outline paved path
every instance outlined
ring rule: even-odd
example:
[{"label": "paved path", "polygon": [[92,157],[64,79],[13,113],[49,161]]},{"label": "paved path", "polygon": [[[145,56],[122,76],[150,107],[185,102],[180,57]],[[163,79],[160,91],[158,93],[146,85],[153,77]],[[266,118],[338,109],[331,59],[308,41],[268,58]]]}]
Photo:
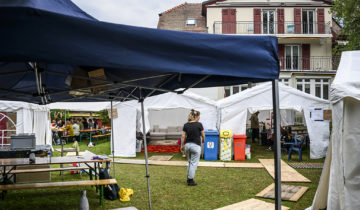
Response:
[{"label": "paved path", "polygon": [[[200,161],[198,166],[201,167],[219,167],[240,168],[264,168],[264,166],[260,163],[242,163],[222,162],[218,162]],[[148,164],[151,165],[176,166],[187,166],[188,161],[162,161],[148,160]],[[145,164],[145,160],[139,159],[125,159],[115,158],[115,163],[130,164]]]}]

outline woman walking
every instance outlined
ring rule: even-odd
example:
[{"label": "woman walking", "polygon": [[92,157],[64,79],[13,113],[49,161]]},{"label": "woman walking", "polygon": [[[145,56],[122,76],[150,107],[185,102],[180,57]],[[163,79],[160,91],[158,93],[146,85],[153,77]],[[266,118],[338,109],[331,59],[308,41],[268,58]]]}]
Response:
[{"label": "woman walking", "polygon": [[[185,145],[185,152],[188,159],[187,178],[187,182],[188,186],[195,186],[198,184],[194,180],[195,173],[198,165],[201,153],[201,140],[203,143],[205,138],[203,126],[199,121],[200,117],[200,112],[192,109],[188,117],[188,122],[184,125],[181,140],[181,150],[184,151],[184,143]],[[202,137],[202,140],[199,138]]]}]

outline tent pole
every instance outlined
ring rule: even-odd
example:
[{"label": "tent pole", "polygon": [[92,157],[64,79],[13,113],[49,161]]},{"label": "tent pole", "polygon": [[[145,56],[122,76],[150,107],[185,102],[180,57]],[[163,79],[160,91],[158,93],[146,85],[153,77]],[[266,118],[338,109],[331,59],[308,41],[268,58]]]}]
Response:
[{"label": "tent pole", "polygon": [[144,105],[143,103],[144,99],[142,95],[142,91],[140,88],[140,97],[139,102],[141,102],[141,112],[142,116],[143,134],[144,145],[145,159],[146,172],[147,184],[148,190],[149,208],[150,210],[152,209],[151,200],[150,183],[149,177],[150,178],[148,163],[147,143],[146,136],[145,122],[144,113]]},{"label": "tent pole", "polygon": [[278,80],[276,79],[272,81],[272,95],[273,99],[274,127],[274,136],[275,150],[274,154],[275,176],[275,209],[277,210],[281,210],[281,159],[280,128],[280,118],[279,99],[279,95]]},{"label": "tent pole", "polygon": [[113,129],[114,131],[113,120],[113,101],[111,98],[111,138],[112,152],[113,162],[112,160],[113,164],[113,178],[115,178],[115,167],[114,152],[114,136]]}]

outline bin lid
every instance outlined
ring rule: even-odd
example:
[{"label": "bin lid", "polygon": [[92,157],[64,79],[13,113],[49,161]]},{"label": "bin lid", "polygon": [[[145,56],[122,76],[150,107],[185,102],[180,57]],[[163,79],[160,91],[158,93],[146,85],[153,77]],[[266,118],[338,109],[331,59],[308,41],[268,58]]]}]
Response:
[{"label": "bin lid", "polygon": [[205,135],[219,135],[219,132],[216,130],[205,130],[204,134],[205,132]]},{"label": "bin lid", "polygon": [[237,134],[233,135],[233,138],[240,139],[238,138],[245,139],[248,137],[246,135],[242,134]]}]

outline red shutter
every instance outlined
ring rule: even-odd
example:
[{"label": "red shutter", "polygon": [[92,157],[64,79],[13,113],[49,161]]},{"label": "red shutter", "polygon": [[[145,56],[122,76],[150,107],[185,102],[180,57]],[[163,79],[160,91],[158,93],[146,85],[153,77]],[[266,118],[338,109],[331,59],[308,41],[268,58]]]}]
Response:
[{"label": "red shutter", "polygon": [[284,44],[278,44],[278,54],[280,65],[280,69],[283,70],[285,65],[285,61],[284,54],[285,56],[284,51]]},{"label": "red shutter", "polygon": [[222,33],[225,34],[229,31],[227,29],[228,17],[228,9],[222,9]]},{"label": "red shutter", "polygon": [[229,9],[229,20],[230,26],[229,30],[230,34],[236,34],[236,9]]},{"label": "red shutter", "polygon": [[284,9],[277,9],[277,15],[278,27],[277,25],[278,29],[278,34],[284,34]]},{"label": "red shutter", "polygon": [[254,8],[254,34],[261,34],[261,9],[258,9]]},{"label": "red shutter", "polygon": [[222,33],[225,34],[235,34],[236,32],[236,9],[223,9],[222,12]]},{"label": "red shutter", "polygon": [[322,7],[321,9],[317,9],[317,16],[318,34],[324,34],[325,32],[325,25],[324,10]]},{"label": "red shutter", "polygon": [[310,70],[310,44],[302,44],[302,70]]},{"label": "red shutter", "polygon": [[301,9],[299,8],[294,8],[294,20],[295,30],[295,34],[301,34]]}]

